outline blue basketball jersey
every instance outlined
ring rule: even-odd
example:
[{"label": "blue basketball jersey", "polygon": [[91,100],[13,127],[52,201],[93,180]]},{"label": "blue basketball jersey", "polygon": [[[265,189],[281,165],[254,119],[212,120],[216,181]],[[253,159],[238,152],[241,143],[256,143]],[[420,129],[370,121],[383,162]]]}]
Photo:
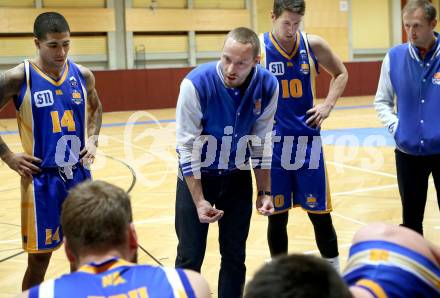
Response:
[{"label": "blue basketball jersey", "polygon": [[375,297],[398,297],[402,298],[425,297],[440,297],[440,267],[424,256],[417,252],[393,243],[385,241],[364,241],[355,244],[350,249],[349,257],[343,277],[348,285],[360,287],[368,291]]},{"label": "blue basketball jersey", "polygon": [[291,136],[312,136],[319,135],[319,130],[310,127],[305,123],[306,119],[306,111],[312,108],[314,104],[315,92],[315,79],[318,69],[318,64],[310,48],[305,33],[296,32],[296,42],[292,53],[286,53],[269,31],[260,36],[261,50],[261,64],[269,70],[278,80],[280,89],[277,110],[275,116],[275,123],[274,127],[276,135]]},{"label": "blue basketball jersey", "polygon": [[70,274],[64,275],[57,279],[46,281],[39,285],[30,289],[29,294],[29,298],[49,298],[53,297],[74,298],[100,297],[101,298],[110,297],[169,298],[174,297],[178,298],[195,297],[194,291],[185,273],[182,269],[178,269],[161,267],[155,267],[147,265],[136,265],[117,258],[113,258],[98,264],[96,263],[90,263],[81,267],[78,271]]},{"label": "blue basketball jersey", "polygon": [[28,154],[40,158],[43,162],[38,166],[42,168],[61,167],[76,164],[79,159],[79,153],[85,144],[87,94],[85,81],[77,65],[71,61],[67,60],[60,78],[55,81],[30,61],[24,61],[25,69],[25,79],[19,96],[15,101],[19,131],[24,151]]}]

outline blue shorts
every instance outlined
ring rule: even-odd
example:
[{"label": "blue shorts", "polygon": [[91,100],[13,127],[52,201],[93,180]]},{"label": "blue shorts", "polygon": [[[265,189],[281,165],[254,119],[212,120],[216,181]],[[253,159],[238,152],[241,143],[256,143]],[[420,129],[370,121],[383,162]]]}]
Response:
[{"label": "blue shorts", "polygon": [[360,287],[368,291],[375,297],[440,297],[440,267],[424,256],[417,252],[402,246],[386,241],[364,241],[355,244],[351,247],[347,264],[343,277],[349,286],[353,286]]},{"label": "blue shorts", "polygon": [[21,210],[22,232],[23,249],[29,253],[48,252],[55,250],[61,245],[63,237],[62,230],[60,224],[61,206],[68,194],[68,190],[84,180],[91,179],[90,171],[78,164],[69,169],[57,168],[44,168],[40,173],[33,175],[32,179],[28,178],[22,178],[21,183]]},{"label": "blue shorts", "polygon": [[297,151],[297,144],[293,145],[292,155],[289,160],[290,164],[300,164],[301,166],[296,169],[286,169],[284,164],[280,161],[282,152],[281,143],[276,143],[274,147],[274,154],[271,171],[271,180],[273,200],[274,200],[275,213],[281,213],[293,207],[301,207],[307,211],[313,213],[327,213],[332,211],[331,199],[327,174],[322,151],[322,147],[319,147],[320,152],[314,155],[320,158],[311,157],[311,143],[309,143],[301,162],[295,159],[295,154]]}]

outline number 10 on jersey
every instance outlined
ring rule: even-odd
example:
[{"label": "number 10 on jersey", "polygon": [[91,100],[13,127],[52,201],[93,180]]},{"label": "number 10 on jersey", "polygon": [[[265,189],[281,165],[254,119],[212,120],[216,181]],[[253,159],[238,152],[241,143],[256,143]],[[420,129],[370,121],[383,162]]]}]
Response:
[{"label": "number 10 on jersey", "polygon": [[303,90],[301,81],[298,79],[293,79],[289,80],[283,79],[282,81],[281,79],[282,94],[282,98],[287,99],[291,97],[296,98],[301,98],[303,94]]}]

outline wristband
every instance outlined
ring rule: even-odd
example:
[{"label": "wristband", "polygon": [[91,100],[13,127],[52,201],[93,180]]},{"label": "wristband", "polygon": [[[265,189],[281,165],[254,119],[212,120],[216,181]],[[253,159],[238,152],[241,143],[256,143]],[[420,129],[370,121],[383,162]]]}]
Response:
[{"label": "wristband", "polygon": [[266,191],[260,190],[259,192],[258,190],[257,196],[261,196],[266,195],[270,196],[272,195],[271,191]]}]

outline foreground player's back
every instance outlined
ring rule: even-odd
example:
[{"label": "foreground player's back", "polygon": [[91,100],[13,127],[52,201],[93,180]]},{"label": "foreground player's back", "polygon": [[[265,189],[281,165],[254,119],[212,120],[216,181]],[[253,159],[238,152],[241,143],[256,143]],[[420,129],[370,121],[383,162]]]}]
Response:
[{"label": "foreground player's back", "polygon": [[55,297],[75,298],[84,297],[158,297],[209,297],[193,288],[200,286],[195,280],[189,277],[188,272],[181,269],[149,266],[150,265],[136,265],[117,258],[113,258],[100,263],[90,263],[79,268],[77,272],[70,274],[64,275],[57,279],[45,281],[40,285],[31,289],[28,294],[20,297],[42,297],[46,298]]}]

